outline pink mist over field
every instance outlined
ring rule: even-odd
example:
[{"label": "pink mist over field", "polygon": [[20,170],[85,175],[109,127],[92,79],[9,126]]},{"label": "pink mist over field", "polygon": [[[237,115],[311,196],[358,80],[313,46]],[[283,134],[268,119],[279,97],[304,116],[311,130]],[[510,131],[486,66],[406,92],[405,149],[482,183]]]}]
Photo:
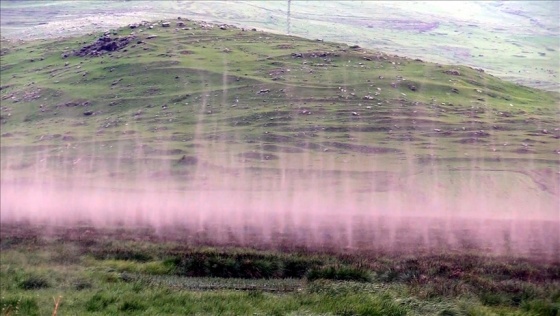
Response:
[{"label": "pink mist over field", "polygon": [[98,227],[151,227],[160,235],[181,234],[183,238],[196,238],[202,234],[211,243],[247,246],[262,245],[273,247],[286,243],[309,248],[377,250],[407,252],[450,250],[455,251],[468,250],[560,260],[560,223],[557,194],[540,189],[530,178],[511,173],[475,171],[442,171],[435,167],[425,168],[410,166],[408,172],[360,171],[348,170],[334,163],[324,163],[321,169],[308,168],[302,169],[275,166],[248,167],[237,157],[219,168],[203,161],[182,178],[174,177],[171,166],[163,166],[164,173],[93,173],[84,171],[86,163],[56,172],[30,166],[23,177],[21,171],[10,169],[10,162],[4,158],[1,189],[1,223],[23,222],[59,226],[92,225]]}]

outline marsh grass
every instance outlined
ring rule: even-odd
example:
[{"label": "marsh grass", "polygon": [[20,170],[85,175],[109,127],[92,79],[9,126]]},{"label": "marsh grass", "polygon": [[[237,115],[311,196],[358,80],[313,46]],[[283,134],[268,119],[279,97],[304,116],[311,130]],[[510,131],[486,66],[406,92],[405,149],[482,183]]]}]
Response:
[{"label": "marsh grass", "polygon": [[[89,314],[98,315],[121,314],[147,315],[160,314],[220,314],[243,315],[254,313],[272,315],[307,314],[366,315],[554,315],[558,312],[558,299],[560,295],[559,264],[542,262],[475,255],[424,255],[411,260],[410,256],[321,253],[307,251],[291,252],[262,251],[240,248],[183,247],[172,242],[164,243],[117,241],[101,241],[94,243],[66,242],[70,253],[64,254],[80,260],[53,260],[49,254],[60,248],[60,242],[42,238],[38,243],[42,247],[30,247],[30,244],[13,245],[2,253],[0,270],[2,298],[1,303],[3,315],[40,315],[53,313],[53,297],[63,297],[58,306],[58,314]],[[113,254],[141,252],[144,256],[130,254],[115,260]]]},{"label": "marsh grass", "polygon": [[318,268],[314,268],[309,271],[306,276],[309,281],[315,281],[313,280],[323,279],[345,281],[350,281],[367,282],[372,280],[371,273],[365,269],[348,266],[340,265],[330,266]]},{"label": "marsh grass", "polygon": [[45,278],[37,276],[31,276],[21,281],[18,285],[21,289],[26,290],[34,290],[46,288],[50,287],[49,283]]}]

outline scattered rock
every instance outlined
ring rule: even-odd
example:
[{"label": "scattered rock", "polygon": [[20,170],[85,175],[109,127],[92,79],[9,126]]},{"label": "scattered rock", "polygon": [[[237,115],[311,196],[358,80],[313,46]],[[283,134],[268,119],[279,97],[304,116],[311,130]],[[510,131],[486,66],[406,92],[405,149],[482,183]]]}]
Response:
[{"label": "scattered rock", "polygon": [[170,27],[170,23],[168,22],[162,22],[161,25],[163,27]]},{"label": "scattered rock", "polygon": [[193,156],[189,156],[183,155],[178,161],[179,164],[184,165],[195,165],[199,162],[198,161],[197,157]]},{"label": "scattered rock", "polygon": [[411,91],[417,91],[417,87],[415,85],[409,84],[408,87]]},{"label": "scattered rock", "polygon": [[94,112],[92,111],[86,111],[82,114],[85,116],[90,116],[94,114]]},{"label": "scattered rock", "polygon": [[294,58],[321,58],[332,57],[336,57],[340,56],[336,53],[331,52],[327,51],[312,51],[310,52],[299,53],[301,52],[292,53],[291,56]]},{"label": "scattered rock", "polygon": [[452,69],[453,70],[445,70],[444,73],[451,75],[460,76],[460,74],[461,76],[460,71]]},{"label": "scattered rock", "polygon": [[276,155],[266,153],[256,152],[247,152],[239,154],[240,157],[248,159],[263,160],[277,160],[280,158]]}]

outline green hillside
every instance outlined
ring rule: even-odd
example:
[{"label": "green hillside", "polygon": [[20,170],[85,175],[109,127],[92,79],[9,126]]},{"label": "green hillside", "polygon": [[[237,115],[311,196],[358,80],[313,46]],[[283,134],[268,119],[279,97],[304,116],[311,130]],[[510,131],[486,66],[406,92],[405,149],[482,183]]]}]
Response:
[{"label": "green hillside", "polygon": [[167,28],[158,26],[143,30],[125,28],[109,34],[111,40],[128,37],[129,45],[114,52],[105,52],[99,57],[77,57],[72,53],[97,40],[101,34],[56,41],[25,42],[7,41],[2,42],[2,125],[4,146],[30,144],[43,137],[40,144],[59,144],[66,135],[78,141],[98,139],[117,140],[165,135],[179,137],[193,135],[197,127],[206,135],[265,141],[275,135],[284,136],[286,145],[297,146],[296,133],[314,133],[319,146],[328,137],[338,139],[349,133],[364,142],[382,144],[389,149],[401,141],[411,144],[422,153],[423,144],[436,142],[446,148],[432,151],[443,157],[462,156],[462,151],[476,148],[479,155],[487,157],[527,157],[519,153],[523,142],[529,143],[527,150],[533,159],[555,159],[558,135],[558,95],[511,84],[467,67],[431,64],[333,43],[320,42],[229,27],[225,29],[199,22],[187,22],[184,27],[176,28],[175,21]]},{"label": "green hillside", "polygon": [[[396,199],[404,205],[426,205],[421,213],[442,203],[449,212],[471,214],[481,207],[486,216],[496,216],[488,209],[500,209],[509,216],[557,217],[557,200],[560,193],[559,157],[560,119],[558,94],[515,85],[468,67],[433,64],[345,45],[298,38],[193,21],[177,20],[164,23],[145,23],[101,34],[58,40],[2,43],[1,138],[3,181],[76,181],[86,185],[146,189],[146,183],[161,183],[160,188],[241,190],[251,197],[252,192],[274,188],[280,199],[304,200],[304,191],[331,196],[332,202],[366,210],[372,199],[389,209]],[[357,197],[348,203],[336,197],[348,191]],[[474,199],[479,206],[464,202]]]}]

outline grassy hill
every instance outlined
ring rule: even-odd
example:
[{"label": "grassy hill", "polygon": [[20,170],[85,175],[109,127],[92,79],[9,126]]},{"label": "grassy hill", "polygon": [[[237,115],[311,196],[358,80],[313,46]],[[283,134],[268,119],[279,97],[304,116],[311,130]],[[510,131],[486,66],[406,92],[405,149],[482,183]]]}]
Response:
[{"label": "grassy hill", "polygon": [[142,20],[168,19],[183,16],[205,21],[255,27],[272,32],[358,45],[386,52],[448,64],[460,64],[484,68],[490,73],[507,80],[529,86],[558,92],[558,48],[559,44],[558,4],[554,1],[517,1],[449,2],[413,1],[402,2],[386,1],[332,1],[325,3],[310,1],[229,1],[224,5],[219,1],[84,1],[78,3],[71,1],[1,1],[0,6],[2,36],[10,38],[44,38],[65,36],[103,30],[113,27],[119,27]]},{"label": "grassy hill", "polygon": [[[318,156],[340,162],[342,155],[351,160],[366,156],[409,161],[444,160],[450,163],[468,161],[495,162],[504,168],[515,167],[516,162],[557,166],[559,129],[558,95],[505,82],[476,69],[427,63],[336,43],[321,42],[236,28],[186,21],[179,28],[173,20],[170,27],[157,26],[119,29],[106,35],[108,43],[124,40],[128,45],[113,52],[101,51],[99,56],[91,56],[93,48],[76,55],[83,47],[98,42],[101,34],[58,40],[43,40],[34,42],[2,41],[2,108],[2,155],[9,155],[14,151],[32,154],[33,148],[54,148],[80,144],[80,155],[94,148],[88,145],[115,142],[116,146],[101,149],[104,157],[133,156],[137,145],[147,145],[141,149],[145,157],[176,160],[185,155],[205,155],[203,146],[220,146],[230,154],[245,156],[249,166],[267,165],[293,167],[303,154],[310,157]],[[222,164],[214,150],[206,159]],[[348,163],[346,169],[359,168],[356,164]]]}]

